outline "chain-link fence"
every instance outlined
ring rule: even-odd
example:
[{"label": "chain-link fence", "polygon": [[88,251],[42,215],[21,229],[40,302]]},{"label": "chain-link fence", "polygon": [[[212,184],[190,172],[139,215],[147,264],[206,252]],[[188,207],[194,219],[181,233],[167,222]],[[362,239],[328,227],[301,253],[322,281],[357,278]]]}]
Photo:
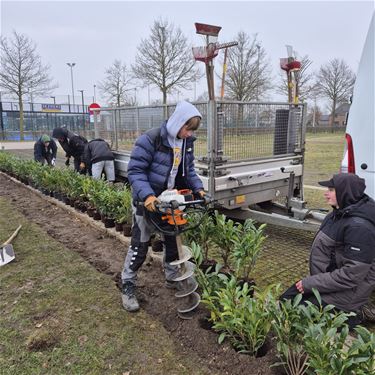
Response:
[{"label": "chain-link fence", "polygon": [[[240,103],[218,102],[216,110],[217,136],[217,144],[213,146],[224,156],[231,160],[236,161],[292,154],[301,150],[302,146],[303,116],[303,105],[293,106],[286,104],[264,103]],[[97,117],[96,131],[98,136],[110,142],[115,149],[130,152],[137,137],[149,129],[160,126],[174,111],[175,105],[165,106],[132,107],[116,108],[104,108]],[[208,133],[207,103],[194,103],[202,115],[201,127],[196,131],[195,154],[197,158],[204,157],[209,154],[207,143]]]}]

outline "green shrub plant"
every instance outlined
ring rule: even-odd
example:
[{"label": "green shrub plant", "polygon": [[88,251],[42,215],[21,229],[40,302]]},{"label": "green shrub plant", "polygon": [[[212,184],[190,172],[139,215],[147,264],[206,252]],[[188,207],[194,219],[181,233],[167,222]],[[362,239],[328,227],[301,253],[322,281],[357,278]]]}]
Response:
[{"label": "green shrub plant", "polygon": [[252,219],[248,219],[242,224],[238,224],[237,230],[235,233],[233,250],[231,255],[234,265],[235,275],[237,279],[250,280],[250,276],[262,248],[262,244],[267,237],[262,233],[267,224],[261,224],[258,229]]},{"label": "green shrub plant", "polygon": [[308,302],[301,304],[302,294],[297,295],[293,300],[275,301],[269,306],[272,317],[272,329],[277,338],[276,346],[281,362],[274,365],[282,365],[288,375],[316,374],[321,375],[355,375],[374,374],[375,336],[363,327],[356,328],[357,338],[350,337],[346,321],[351,314],[335,311],[334,306],[330,305],[323,307],[319,293],[313,290],[318,306]]}]

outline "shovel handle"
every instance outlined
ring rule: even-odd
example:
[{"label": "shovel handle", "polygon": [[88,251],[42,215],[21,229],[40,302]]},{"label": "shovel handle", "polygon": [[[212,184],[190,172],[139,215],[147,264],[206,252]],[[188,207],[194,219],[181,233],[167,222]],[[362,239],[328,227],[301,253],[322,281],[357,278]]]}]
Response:
[{"label": "shovel handle", "polygon": [[15,231],[9,238],[8,240],[4,242],[1,246],[3,246],[7,244],[11,243],[11,242],[17,235],[22,226],[23,225],[19,225],[19,226]]}]

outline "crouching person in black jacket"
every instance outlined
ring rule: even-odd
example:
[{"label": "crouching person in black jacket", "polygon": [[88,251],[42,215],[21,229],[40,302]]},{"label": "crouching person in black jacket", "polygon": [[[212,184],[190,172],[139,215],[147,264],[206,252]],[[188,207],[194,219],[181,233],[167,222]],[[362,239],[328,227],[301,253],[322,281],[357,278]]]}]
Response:
[{"label": "crouching person in black jacket", "polygon": [[375,201],[364,193],[366,187],[363,179],[354,174],[342,173],[333,176],[330,180],[318,182],[319,184],[328,188],[324,195],[328,203],[332,206],[333,210],[324,220],[313,242],[310,257],[310,275],[300,280],[281,295],[281,299],[292,299],[297,293],[302,293],[303,299],[318,304],[312,292],[313,287],[320,293],[323,305],[334,305],[338,311],[353,312],[358,315],[350,317],[348,322],[350,329],[360,323],[363,318],[371,319],[371,309],[368,304],[370,295],[375,289]]},{"label": "crouching person in black jacket", "polygon": [[114,156],[107,142],[102,139],[94,139],[89,142],[85,145],[83,157],[83,161],[81,164],[81,168],[91,169],[91,174],[94,179],[100,179],[104,170],[106,179],[112,183],[115,179],[114,160]]},{"label": "crouching person in black jacket", "polygon": [[55,165],[57,150],[57,146],[54,140],[50,136],[43,134],[34,145],[34,160],[44,165],[46,161],[48,165],[53,166]]},{"label": "crouching person in black jacket", "polygon": [[78,172],[85,174],[87,170],[80,168],[80,163],[81,165],[85,145],[87,141],[84,137],[76,134],[63,127],[61,128],[56,128],[53,130],[52,137],[57,138],[61,146],[64,150],[66,154],[66,160],[65,165],[69,166],[70,162],[70,157],[74,157],[74,169]]}]

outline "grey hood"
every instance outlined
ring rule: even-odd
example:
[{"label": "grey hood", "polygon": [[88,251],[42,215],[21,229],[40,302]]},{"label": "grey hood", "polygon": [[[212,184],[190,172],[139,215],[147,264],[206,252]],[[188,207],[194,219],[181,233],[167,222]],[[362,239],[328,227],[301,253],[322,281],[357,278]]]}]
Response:
[{"label": "grey hood", "polygon": [[183,101],[178,103],[175,110],[171,116],[168,120],[166,125],[168,134],[172,139],[176,138],[178,133],[184,124],[190,119],[197,116],[202,118],[202,116],[195,106],[185,101]]}]

